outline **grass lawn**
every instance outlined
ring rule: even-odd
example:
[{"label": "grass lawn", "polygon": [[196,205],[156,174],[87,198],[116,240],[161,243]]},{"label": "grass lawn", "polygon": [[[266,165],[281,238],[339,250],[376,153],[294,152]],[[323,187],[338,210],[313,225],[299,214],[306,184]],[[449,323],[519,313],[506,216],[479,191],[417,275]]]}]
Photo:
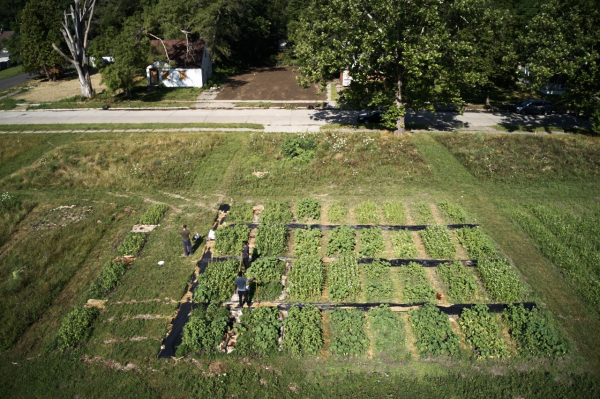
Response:
[{"label": "grass lawn", "polygon": [[[0,363],[0,390],[8,397],[72,396],[165,397],[341,397],[600,397],[600,351],[596,342],[600,329],[598,305],[600,199],[600,138],[575,135],[547,136],[492,134],[407,134],[400,138],[387,131],[343,132],[333,130],[301,135],[230,132],[180,132],[4,134],[0,136]],[[266,332],[258,311],[244,312],[239,349],[229,354],[204,349],[181,354],[175,359],[157,359],[161,344],[191,278],[205,242],[198,241],[195,255],[183,257],[179,233],[182,225],[205,236],[216,218],[219,205],[226,202],[241,213],[248,203],[268,206],[271,219],[288,218],[287,207],[297,215],[313,203],[302,198],[316,198],[320,213],[311,216],[311,223],[330,223],[337,220],[353,225],[369,220],[379,224],[450,224],[459,219],[476,224],[495,249],[494,259],[503,258],[519,286],[518,300],[536,302],[553,338],[565,344],[566,354],[540,355],[536,348],[524,350],[502,315],[495,315],[480,329],[470,327],[462,316],[442,317],[434,329],[456,338],[456,351],[434,356],[425,348],[416,313],[393,313],[384,308],[368,312],[322,312],[318,349],[312,354],[291,355],[284,341],[283,351],[259,352],[240,353],[250,338]],[[307,302],[328,302],[334,297],[363,302],[376,297],[394,303],[422,297],[446,307],[462,292],[460,276],[442,276],[433,268],[388,268],[369,268],[346,259],[331,263],[327,258],[305,273],[321,273],[315,294]],[[90,300],[89,290],[145,212],[158,203],[168,207],[157,228],[148,234],[136,261],[127,267],[111,292],[101,299],[106,300],[83,343],[73,350],[59,350],[59,330],[67,313]],[[304,250],[324,259],[327,245],[338,245],[336,251],[345,252],[343,240],[354,240],[346,255],[373,254],[392,259],[397,251],[412,259],[435,259],[431,238],[412,230],[401,237],[389,231],[357,232],[356,236],[325,231],[306,242]],[[462,275],[470,285],[470,302],[499,304],[497,286],[476,268],[469,268]],[[471,259],[470,250],[456,231],[439,229],[452,249],[449,259]],[[286,254],[294,254],[291,245],[301,234],[289,232]],[[341,274],[358,284],[346,293]],[[297,150],[297,156],[289,159],[283,148]],[[482,356],[485,350],[497,351],[499,358]],[[252,232],[251,246],[264,234]],[[81,129],[102,129],[102,125],[87,125]],[[311,144],[298,151],[303,139]],[[286,274],[293,284],[298,275]],[[220,284],[218,271],[212,285]]]},{"label": "grass lawn", "polygon": [[22,65],[16,65],[18,66],[11,67],[4,70],[0,71],[0,80],[12,77],[19,75],[23,73],[23,69]]}]

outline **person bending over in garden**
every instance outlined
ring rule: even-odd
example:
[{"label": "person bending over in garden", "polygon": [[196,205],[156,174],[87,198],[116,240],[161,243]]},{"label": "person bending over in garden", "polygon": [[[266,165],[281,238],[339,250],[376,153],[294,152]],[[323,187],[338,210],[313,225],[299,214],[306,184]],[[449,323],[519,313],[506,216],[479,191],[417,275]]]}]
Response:
[{"label": "person bending over in garden", "polygon": [[183,229],[180,233],[181,238],[182,237],[183,241],[184,253],[186,257],[192,254],[193,254],[193,252],[190,238],[190,234],[191,234],[187,229],[187,225],[183,225]]},{"label": "person bending over in garden", "polygon": [[248,289],[248,284],[256,278],[256,276],[252,277],[249,281],[247,278],[243,277],[243,273],[239,270],[238,275],[235,281],[235,284],[237,291],[239,299],[239,308],[243,307],[244,301],[250,306],[249,294]]},{"label": "person bending over in garden", "polygon": [[248,241],[243,241],[242,258],[243,265],[244,267],[244,271],[248,269],[250,266],[249,250],[249,246]]}]

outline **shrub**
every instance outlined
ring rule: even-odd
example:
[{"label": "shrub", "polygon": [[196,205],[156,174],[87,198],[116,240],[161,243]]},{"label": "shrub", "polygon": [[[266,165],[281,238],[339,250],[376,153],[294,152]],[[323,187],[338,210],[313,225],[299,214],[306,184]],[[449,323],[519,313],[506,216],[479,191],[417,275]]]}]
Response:
[{"label": "shrub", "polygon": [[318,255],[320,250],[320,244],[322,233],[319,229],[308,229],[298,229],[294,231],[294,240],[295,244],[294,249],[294,256],[298,258],[303,256]]},{"label": "shrub", "polygon": [[240,319],[240,323],[235,324],[234,329],[238,335],[236,343],[236,352],[242,355],[256,354],[265,355],[276,352],[278,347],[278,341],[280,329],[282,323],[278,320],[279,316],[279,312],[277,308],[273,307],[260,307],[252,309],[245,310]]},{"label": "shrub", "polygon": [[346,221],[348,217],[349,212],[347,207],[341,203],[337,202],[332,204],[328,207],[327,214],[327,218],[330,223],[342,223]]},{"label": "shrub", "polygon": [[322,261],[318,256],[303,256],[295,261],[289,273],[288,285],[289,289],[288,291],[291,297],[300,300],[306,300],[311,298],[320,297],[324,279],[324,273]]},{"label": "shrub", "polygon": [[129,233],[125,238],[123,242],[118,246],[117,251],[117,256],[125,256],[130,255],[136,257],[138,256],[145,243],[147,235],[146,233]]},{"label": "shrub", "polygon": [[478,261],[477,270],[486,289],[492,299],[501,302],[518,302],[523,296],[524,287],[518,275],[507,260],[494,260],[484,259]]},{"label": "shrub", "polygon": [[256,233],[255,248],[260,256],[279,256],[285,254],[287,247],[287,237],[288,231],[285,225],[281,224],[274,224],[270,225],[261,225]]},{"label": "shrub", "polygon": [[400,231],[391,232],[390,236],[393,249],[394,255],[399,258],[414,258],[417,254],[417,248],[413,241],[413,238],[411,232],[406,230],[398,230]]},{"label": "shrub", "polygon": [[297,356],[309,354],[315,355],[321,350],[323,343],[321,313],[319,309],[311,305],[307,305],[302,308],[297,306],[293,306],[289,309],[287,317],[284,322],[284,332],[285,332],[282,349],[288,352],[293,356]]},{"label": "shrub", "polygon": [[327,256],[338,254],[350,254],[354,252],[355,244],[355,231],[347,226],[338,226],[332,230],[328,238],[327,246],[326,251]]},{"label": "shrub", "polygon": [[227,214],[227,221],[230,223],[252,223],[254,220],[254,212],[253,205],[249,203],[240,203],[232,206],[230,210]]},{"label": "shrub", "polygon": [[404,206],[401,201],[385,201],[382,206],[383,215],[386,222],[393,224],[402,224],[406,223],[406,215]]},{"label": "shrub", "polygon": [[260,217],[260,223],[290,223],[293,219],[293,213],[292,215],[290,204],[286,202],[280,202],[270,201],[266,203],[265,208]]},{"label": "shrub", "polygon": [[339,260],[330,263],[329,268],[328,280],[329,288],[329,298],[335,301],[340,301],[350,297],[355,297],[360,293],[361,289],[357,259],[353,256],[342,256]]},{"label": "shrub", "polygon": [[333,337],[331,345],[331,352],[336,355],[343,356],[355,356],[366,352],[369,346],[369,340],[366,334],[365,329],[366,320],[364,314],[356,309],[336,309],[330,313],[331,319],[331,329]]},{"label": "shrub", "polygon": [[282,153],[286,158],[293,159],[300,161],[310,161],[314,156],[317,143],[314,139],[304,137],[300,135],[287,135],[284,141],[281,145],[281,149]]},{"label": "shrub", "polygon": [[73,310],[66,316],[61,325],[58,332],[58,345],[61,350],[73,349],[74,348],[81,343],[85,342],[89,337],[91,333],[91,327],[93,322],[99,313],[99,309],[92,307],[81,307]]},{"label": "shrub", "polygon": [[199,302],[222,302],[230,300],[234,290],[234,283],[238,273],[240,261],[235,259],[230,259],[225,261],[210,263],[204,272],[198,276],[198,284],[194,296],[194,301]]},{"label": "shrub", "polygon": [[426,304],[419,309],[413,309],[409,311],[409,320],[417,340],[416,346],[421,356],[426,356],[453,355],[459,352],[459,338],[451,331],[449,320],[447,315],[441,313],[439,309],[432,304]]},{"label": "shrub", "polygon": [[165,213],[168,209],[168,206],[163,204],[156,204],[151,206],[150,206],[148,210],[141,216],[140,220],[140,224],[151,225],[157,225],[161,218]]},{"label": "shrub", "polygon": [[112,261],[106,261],[99,276],[92,284],[89,291],[89,296],[93,298],[100,298],[105,296],[111,292],[119,283],[121,278],[127,270],[127,266],[124,262]]},{"label": "shrub", "polygon": [[355,211],[355,216],[357,223],[362,224],[375,224],[379,223],[379,217],[378,208],[375,202],[371,201],[365,201],[356,206]]},{"label": "shrub", "polygon": [[215,232],[215,237],[214,250],[217,255],[240,255],[243,248],[243,241],[247,241],[250,233],[250,228],[245,225],[238,224],[233,226],[227,226],[222,228],[218,228]]},{"label": "shrub", "polygon": [[382,255],[385,251],[385,248],[383,236],[381,229],[377,228],[371,228],[367,229],[360,230],[360,240],[359,255],[366,257],[373,257],[378,255]]},{"label": "shrub", "polygon": [[206,306],[200,306],[192,311],[188,322],[184,325],[182,341],[177,351],[179,357],[190,351],[215,350],[222,341],[226,332],[230,317],[230,313],[228,309],[215,303]]},{"label": "shrub", "polygon": [[437,268],[437,272],[442,278],[444,282],[448,287],[448,294],[452,300],[463,302],[470,300],[475,297],[476,285],[474,278],[464,265],[458,261],[450,263],[444,263]]},{"label": "shrub", "polygon": [[451,221],[455,223],[462,224],[466,222],[466,213],[462,207],[458,205],[449,202],[445,200],[438,205],[443,212]]},{"label": "shrub", "polygon": [[454,258],[456,251],[455,245],[454,245],[446,227],[438,225],[431,226],[428,226],[426,229],[419,232],[420,235],[428,254],[435,259],[450,259]]},{"label": "shrub", "polygon": [[316,200],[312,198],[302,198],[296,205],[296,218],[299,220],[305,220],[310,219],[315,220],[319,220],[321,215],[321,204]]}]

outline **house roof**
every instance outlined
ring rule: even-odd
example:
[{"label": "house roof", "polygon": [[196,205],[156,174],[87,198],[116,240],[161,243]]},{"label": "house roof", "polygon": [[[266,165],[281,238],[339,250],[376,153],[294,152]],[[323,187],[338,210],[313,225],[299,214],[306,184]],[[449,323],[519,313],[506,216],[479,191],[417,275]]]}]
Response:
[{"label": "house roof", "polygon": [[[167,50],[168,56],[170,60],[175,62],[178,68],[183,68],[187,67],[200,68],[202,64],[202,59],[204,54],[205,42],[201,40],[189,42],[189,50],[188,48],[188,44],[186,40],[164,40],[164,44]],[[153,51],[164,55],[164,48],[160,40],[152,40]]]}]

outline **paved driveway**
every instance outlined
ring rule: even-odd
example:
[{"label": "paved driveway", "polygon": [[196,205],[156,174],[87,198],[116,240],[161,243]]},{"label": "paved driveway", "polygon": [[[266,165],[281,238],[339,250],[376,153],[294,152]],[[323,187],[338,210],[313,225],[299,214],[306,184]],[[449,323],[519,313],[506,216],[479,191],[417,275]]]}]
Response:
[{"label": "paved driveway", "polygon": [[18,85],[25,82],[30,79],[32,78],[32,76],[28,74],[23,74],[0,80],[0,91],[2,91]]}]

